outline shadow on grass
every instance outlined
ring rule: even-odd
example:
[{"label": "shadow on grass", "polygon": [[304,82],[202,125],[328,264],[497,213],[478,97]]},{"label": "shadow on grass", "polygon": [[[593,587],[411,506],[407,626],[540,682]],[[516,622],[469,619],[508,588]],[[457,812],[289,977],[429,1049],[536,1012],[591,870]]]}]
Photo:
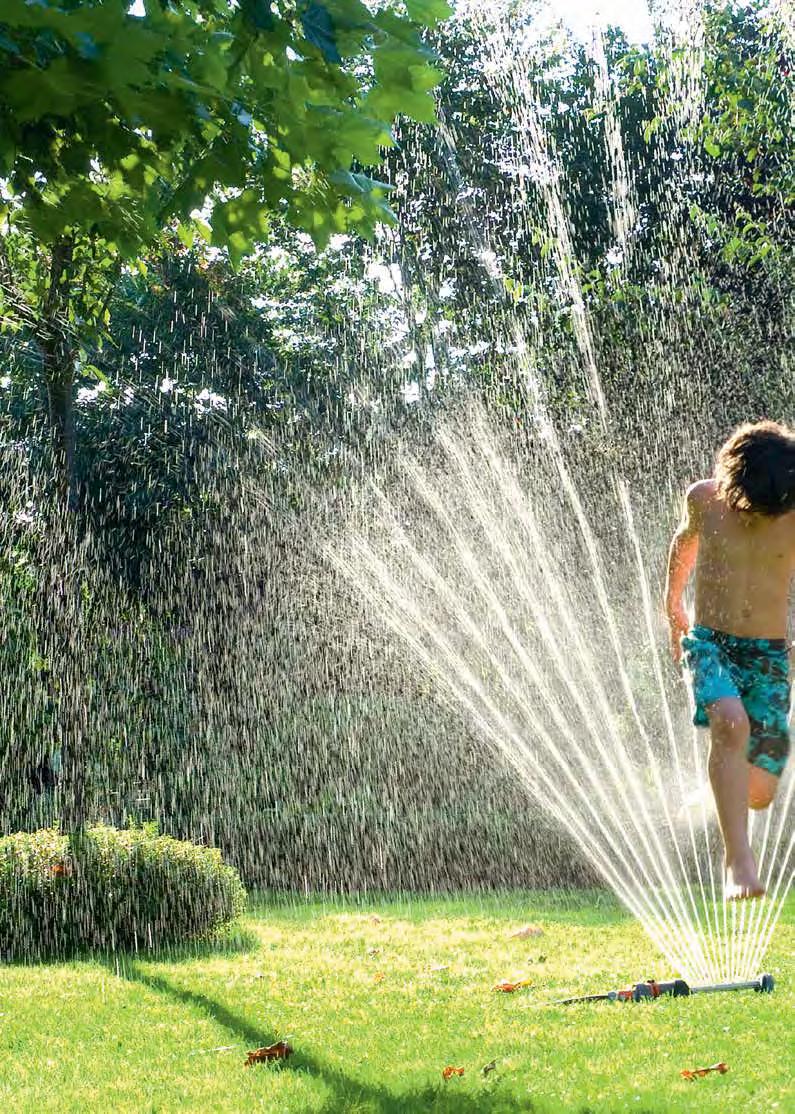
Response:
[{"label": "shadow on grass", "polygon": [[[276,1065],[257,1065],[249,1070],[256,1072],[288,1071],[309,1075],[320,1081],[330,1092],[320,1109],[323,1114],[342,1114],[345,1110],[354,1109],[364,1114],[414,1114],[418,1111],[428,1111],[440,1114],[495,1114],[508,1111],[521,1111],[531,1114],[536,1108],[530,1099],[521,1099],[498,1080],[484,1084],[479,1094],[473,1095],[463,1092],[454,1079],[449,1085],[442,1081],[409,1091],[395,1092],[385,1086],[366,1083],[298,1048],[290,1060]],[[208,995],[174,985],[162,976],[141,971],[134,962],[111,968],[116,975],[170,998],[178,1004],[200,1009],[248,1049],[274,1043],[280,1038]],[[241,1070],[244,1055],[241,1050]]]},{"label": "shadow on grass", "polygon": [[254,933],[239,924],[208,938],[161,946],[137,954],[129,952],[118,952],[121,961],[140,959],[150,962],[180,963],[198,959],[245,954],[254,950],[260,946],[260,941]]},{"label": "shadow on grass", "polygon": [[11,956],[0,961],[2,968],[23,967],[27,968],[55,963],[82,962],[96,962],[117,973],[127,965],[138,960],[155,963],[160,962],[172,964],[215,957],[232,956],[248,953],[258,947],[260,942],[254,933],[240,926],[235,926],[207,938],[187,941],[179,944],[171,944],[135,951],[128,949],[100,949],[84,948],[41,950],[32,956]]}]

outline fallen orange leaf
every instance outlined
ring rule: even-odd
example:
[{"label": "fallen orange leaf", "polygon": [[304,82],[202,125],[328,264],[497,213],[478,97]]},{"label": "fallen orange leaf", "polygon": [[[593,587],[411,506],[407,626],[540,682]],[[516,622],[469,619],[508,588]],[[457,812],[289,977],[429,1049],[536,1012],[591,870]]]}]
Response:
[{"label": "fallen orange leaf", "polygon": [[539,937],[544,934],[543,929],[538,926],[526,925],[510,934],[510,938],[520,938]]},{"label": "fallen orange leaf", "polygon": [[276,1060],[286,1059],[292,1054],[293,1050],[291,1045],[285,1041],[279,1041],[272,1045],[259,1048],[248,1052],[245,1066],[250,1066],[256,1063],[265,1062]]},{"label": "fallen orange leaf", "polygon": [[70,864],[62,862],[58,862],[51,865],[51,874],[56,877],[67,877],[71,876],[73,872]]},{"label": "fallen orange leaf", "polygon": [[512,993],[519,989],[531,986],[532,984],[531,980],[527,979],[513,982],[508,980],[504,980],[494,985],[494,990],[506,993]]},{"label": "fallen orange leaf", "polygon": [[443,1079],[448,1080],[453,1076],[462,1076],[465,1070],[463,1067],[447,1066],[442,1070]]},{"label": "fallen orange leaf", "polygon": [[724,1074],[729,1070],[728,1065],[724,1062],[720,1062],[709,1066],[692,1069],[683,1069],[680,1074],[683,1078],[691,1081],[699,1077],[703,1077],[710,1073],[715,1072]]},{"label": "fallen orange leaf", "polygon": [[380,983],[384,981],[385,977],[384,972],[376,972],[373,977],[373,978],[376,983]]}]

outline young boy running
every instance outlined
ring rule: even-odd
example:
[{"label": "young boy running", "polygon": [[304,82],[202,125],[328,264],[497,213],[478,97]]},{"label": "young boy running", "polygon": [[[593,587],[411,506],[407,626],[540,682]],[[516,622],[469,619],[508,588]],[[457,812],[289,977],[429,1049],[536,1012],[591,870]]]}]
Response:
[{"label": "young boy running", "polygon": [[[725,847],[728,898],[758,897],[764,893],[747,835],[747,808],[764,809],[772,802],[789,753],[788,717],[790,692],[787,630],[789,589],[795,566],[795,433],[782,425],[766,421],[739,427],[719,450],[714,477],[694,483],[687,491],[683,516],[670,547],[666,593],[666,608],[674,660],[679,663],[682,656],[691,675],[696,708],[694,724],[711,728],[709,772]],[[683,591],[695,565],[695,626],[691,624],[682,602]]]}]

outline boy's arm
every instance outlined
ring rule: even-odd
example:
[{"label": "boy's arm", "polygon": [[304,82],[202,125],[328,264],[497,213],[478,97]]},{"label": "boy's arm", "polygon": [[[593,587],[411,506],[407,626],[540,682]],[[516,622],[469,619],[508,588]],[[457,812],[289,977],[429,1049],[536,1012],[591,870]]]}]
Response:
[{"label": "boy's arm", "polygon": [[669,552],[665,596],[665,609],[670,631],[671,650],[675,663],[679,663],[681,656],[680,637],[689,630],[690,622],[682,601],[683,593],[696,562],[701,522],[701,508],[696,489],[697,485],[693,485],[686,494],[682,518],[672,540]]}]

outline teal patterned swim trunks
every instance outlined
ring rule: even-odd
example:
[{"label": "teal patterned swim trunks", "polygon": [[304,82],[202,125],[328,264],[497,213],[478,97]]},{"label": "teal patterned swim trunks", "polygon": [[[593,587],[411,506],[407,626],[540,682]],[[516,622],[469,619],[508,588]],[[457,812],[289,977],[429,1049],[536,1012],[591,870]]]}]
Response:
[{"label": "teal patterned swim trunks", "polygon": [[789,716],[790,692],[788,647],[785,639],[743,638],[696,624],[681,640],[685,665],[691,673],[696,708],[693,723],[701,728],[709,726],[706,707],[719,699],[730,697],[741,699],[750,722],[748,762],[780,777],[789,756]]}]

